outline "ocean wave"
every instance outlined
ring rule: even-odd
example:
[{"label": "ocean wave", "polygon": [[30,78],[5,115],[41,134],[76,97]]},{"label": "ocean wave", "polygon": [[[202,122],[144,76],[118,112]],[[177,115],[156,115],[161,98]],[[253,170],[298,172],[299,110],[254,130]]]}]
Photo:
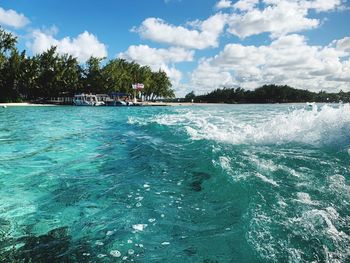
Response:
[{"label": "ocean wave", "polygon": [[[251,214],[252,218],[247,235],[248,241],[262,258],[270,262],[330,262],[347,262],[350,255],[348,248],[350,242],[350,238],[346,233],[341,230],[344,219],[339,214],[334,207],[326,207],[323,209],[313,209],[304,211],[301,215],[294,218],[289,218],[285,216],[285,206],[278,208],[275,205],[273,211],[269,210],[258,204]],[[302,247],[302,244],[308,244],[309,247]],[[285,232],[290,234],[285,236]]]},{"label": "ocean wave", "polygon": [[307,108],[297,109],[287,113],[273,114],[267,117],[265,113],[263,118],[253,118],[254,122],[248,119],[244,120],[240,119],[232,113],[217,111],[217,112],[201,110],[196,111],[192,109],[184,111],[183,108],[175,114],[162,114],[147,120],[140,118],[129,118],[129,124],[147,125],[151,123],[156,123],[160,125],[173,126],[179,127],[185,130],[192,140],[211,140],[239,145],[240,144],[275,144],[298,143],[308,144],[317,146],[324,145],[331,145],[335,144],[347,147],[350,145],[350,104],[345,104],[338,107],[327,105],[318,108],[315,104],[311,110]]}]

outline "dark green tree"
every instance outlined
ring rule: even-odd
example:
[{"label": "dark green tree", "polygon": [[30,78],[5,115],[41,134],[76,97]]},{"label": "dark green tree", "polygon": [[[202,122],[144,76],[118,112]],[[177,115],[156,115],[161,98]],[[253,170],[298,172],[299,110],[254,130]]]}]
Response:
[{"label": "dark green tree", "polygon": [[189,93],[185,95],[185,99],[186,101],[190,101],[194,100],[196,96],[195,95],[194,91],[193,91],[189,92]]},{"label": "dark green tree", "polygon": [[[13,84],[17,84],[17,78],[19,74],[18,69],[19,65],[18,64],[20,55],[17,50],[15,46],[18,40],[12,34],[7,32],[2,28],[0,26],[0,101],[16,101],[18,96],[19,96],[18,91],[12,90],[18,88],[13,86]],[[15,70],[15,72],[11,71]]]},{"label": "dark green tree", "polygon": [[86,67],[84,71],[83,84],[83,86],[82,91],[88,93],[104,93],[105,91],[105,83],[102,72],[101,63],[103,59],[103,58],[90,57],[90,58],[86,63]]}]

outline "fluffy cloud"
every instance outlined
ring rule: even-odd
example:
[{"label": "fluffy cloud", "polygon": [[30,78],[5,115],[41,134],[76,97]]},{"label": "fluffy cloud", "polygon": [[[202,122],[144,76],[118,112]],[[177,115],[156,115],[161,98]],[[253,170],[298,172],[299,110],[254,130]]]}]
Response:
[{"label": "fluffy cloud", "polygon": [[220,86],[239,86],[250,89],[267,83],[286,84],[294,86],[294,87],[318,91],[319,90],[335,91],[340,89],[349,90],[348,82],[350,81],[350,51],[348,47],[348,37],[337,41],[333,41],[330,45],[324,47],[308,45],[306,39],[300,35],[294,34],[292,35],[282,36],[272,41],[270,45],[254,46],[246,46],[239,44],[229,44],[217,55],[213,57],[201,60],[197,68],[192,74],[192,86],[201,87],[201,93],[211,90]]},{"label": "fluffy cloud", "polygon": [[218,47],[219,36],[224,32],[225,27],[228,26],[227,32],[243,39],[250,36],[268,32],[274,39],[280,36],[312,29],[318,27],[321,23],[320,19],[310,17],[310,10],[318,12],[326,12],[341,8],[344,0],[240,0],[234,3],[230,0],[219,0],[214,7],[218,10],[223,9],[231,9],[225,13],[220,12],[203,21],[195,21],[182,26],[172,25],[161,19],[152,17],[145,19],[139,27],[132,30],[138,33],[142,38],[164,44],[194,49],[203,49],[213,47]]},{"label": "fluffy cloud", "polygon": [[313,9],[318,12],[321,12],[330,11],[340,7],[343,3],[343,1],[341,0],[303,0],[299,1],[300,5],[308,9]]},{"label": "fluffy cloud", "polygon": [[6,10],[0,7],[0,25],[8,26],[16,28],[21,28],[25,26],[30,22],[29,19],[22,14],[20,14],[15,11],[11,9],[10,10]]},{"label": "fluffy cloud", "polygon": [[345,37],[345,38],[338,40],[334,41],[333,44],[334,45],[336,46],[338,50],[339,50],[350,52],[350,37]]},{"label": "fluffy cloud", "polygon": [[158,65],[160,66],[159,68],[165,72],[169,77],[172,83],[173,87],[177,88],[179,85],[182,78],[182,72],[177,69],[173,66],[169,66],[164,64],[165,65]]},{"label": "fluffy cloud", "polygon": [[219,10],[220,9],[224,9],[229,8],[233,5],[232,4],[230,0],[220,0],[215,6],[215,8]]},{"label": "fluffy cloud", "polygon": [[233,7],[236,9],[244,11],[250,10],[254,8],[259,2],[259,0],[240,0],[236,2]]},{"label": "fluffy cloud", "polygon": [[266,32],[270,33],[273,38],[293,32],[298,32],[314,28],[320,25],[320,20],[318,19],[308,17],[310,9],[318,12],[331,11],[342,6],[342,0],[261,0],[241,0],[234,4],[235,11],[229,16],[228,23],[229,27],[228,32],[242,38]]},{"label": "fluffy cloud", "polygon": [[118,57],[124,58],[128,60],[133,60],[141,64],[145,65],[175,63],[187,61],[192,61],[193,59],[194,52],[190,51],[180,48],[172,47],[168,49],[160,49],[152,48],[146,45],[141,45],[137,46],[131,45],[127,51],[119,54]]},{"label": "fluffy cloud", "polygon": [[240,14],[232,14],[229,20],[229,32],[242,38],[266,32],[270,32],[274,37],[292,32],[298,32],[303,30],[315,28],[319,25],[319,21],[316,19],[307,18],[307,9],[300,7],[297,3],[285,1],[282,1],[277,4],[269,6],[262,10],[258,9],[252,9],[247,12]]},{"label": "fluffy cloud", "polygon": [[234,81],[231,73],[223,70],[219,67],[211,65],[211,59],[206,59],[208,60],[203,60],[199,63],[198,67],[191,75],[191,83],[189,84],[187,92],[194,90],[196,94],[203,94],[216,88],[226,86],[231,86]]},{"label": "fluffy cloud", "polygon": [[128,48],[128,50],[122,53],[118,54],[118,57],[123,58],[127,60],[134,61],[142,65],[146,65],[151,66],[152,70],[156,71],[160,69],[164,70],[169,76],[173,84],[174,85],[178,85],[182,77],[181,72],[175,68],[174,63],[184,62],[193,60],[194,52],[182,48],[172,47],[168,49],[160,49],[152,48],[146,45],[142,45],[136,46],[133,45]]},{"label": "fluffy cloud", "polygon": [[210,17],[204,21],[196,21],[196,29],[191,29],[181,26],[176,26],[168,24],[160,18],[148,18],[142,22],[141,26],[133,30],[139,33],[142,38],[157,42],[186,48],[197,49],[204,49],[210,47],[218,47],[218,39],[224,28],[226,21],[226,15],[220,14],[220,13]]},{"label": "fluffy cloud", "polygon": [[248,10],[254,8],[256,8],[259,3],[265,5],[265,8],[269,6],[274,6],[285,3],[293,3],[304,9],[313,9],[318,12],[330,11],[340,7],[345,1],[343,0],[239,0],[234,4],[234,8],[239,9],[243,11]]},{"label": "fluffy cloud", "polygon": [[31,41],[27,42],[27,47],[31,50],[33,54],[37,54],[43,52],[47,50],[52,46],[57,46],[57,52],[61,54],[67,53],[77,58],[80,62],[84,62],[90,58],[90,56],[101,57],[107,57],[107,49],[105,45],[98,40],[96,36],[86,31],[82,33],[75,38],[66,37],[60,40],[55,38],[53,32],[44,32],[40,30],[36,30],[32,32]]}]

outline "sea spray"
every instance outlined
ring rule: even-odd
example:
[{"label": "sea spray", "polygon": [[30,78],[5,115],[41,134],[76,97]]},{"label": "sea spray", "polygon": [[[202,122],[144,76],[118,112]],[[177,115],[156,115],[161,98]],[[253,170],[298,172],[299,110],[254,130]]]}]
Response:
[{"label": "sea spray", "polygon": [[135,107],[131,108],[55,107],[48,109],[34,107],[26,109],[13,107],[6,112],[12,117],[0,116],[0,137],[10,139],[0,140],[0,236],[2,243],[0,247],[0,261],[8,262],[19,261],[86,262],[125,260],[146,262],[163,261],[186,262],[336,262],[349,263],[350,231],[349,221],[350,207],[350,160],[347,152],[349,148],[349,106],[334,105],[307,107],[303,104],[275,104],[271,105],[219,105],[184,107]]},{"label": "sea spray", "polygon": [[181,109],[175,114],[162,114],[147,120],[135,118],[129,119],[129,123],[143,125],[154,123],[162,125],[185,129],[185,130],[192,140],[211,140],[239,145],[240,144],[276,144],[297,143],[308,144],[316,146],[329,145],[333,145],[347,147],[350,143],[350,105],[348,104],[333,106],[335,105],[324,105],[318,108],[316,104],[310,109],[304,107],[285,113],[276,113],[269,116],[264,115],[259,118],[247,119],[240,119],[234,113],[220,112],[211,112],[194,109],[185,110]]}]

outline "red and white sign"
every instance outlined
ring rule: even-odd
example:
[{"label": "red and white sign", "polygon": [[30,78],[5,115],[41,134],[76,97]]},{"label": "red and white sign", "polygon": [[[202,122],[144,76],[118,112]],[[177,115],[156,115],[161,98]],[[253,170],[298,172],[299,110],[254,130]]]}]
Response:
[{"label": "red and white sign", "polygon": [[144,84],[140,83],[135,83],[137,84],[132,84],[132,88],[135,90],[140,90],[144,88]]}]

